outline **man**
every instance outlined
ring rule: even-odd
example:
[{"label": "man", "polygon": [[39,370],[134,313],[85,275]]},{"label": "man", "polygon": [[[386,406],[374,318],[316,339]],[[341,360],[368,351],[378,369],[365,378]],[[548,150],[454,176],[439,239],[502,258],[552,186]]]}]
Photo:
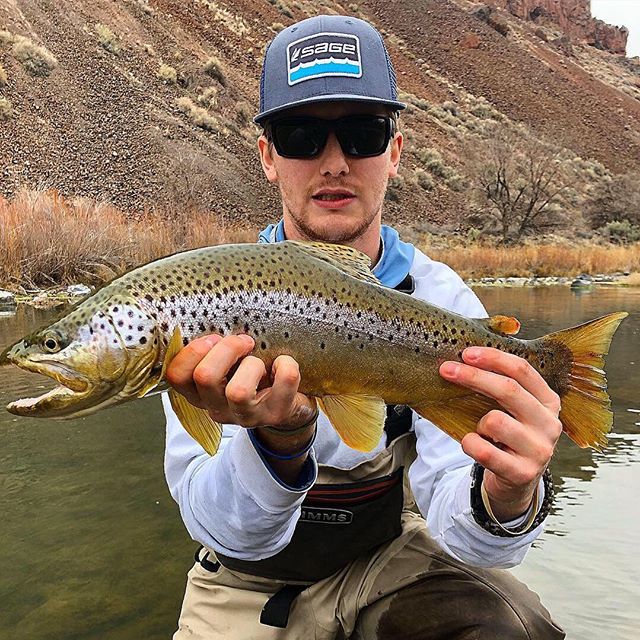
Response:
[{"label": "man", "polygon": [[[495,398],[505,410],[488,413],[460,445],[425,420],[403,407],[389,407],[385,435],[373,452],[361,453],[345,446],[312,400],[299,392],[299,368],[291,357],[279,356],[270,372],[252,353],[255,341],[247,335],[209,336],[194,341],[178,354],[167,371],[168,381],[193,404],[205,409],[225,427],[222,449],[211,458],[185,433],[167,402],[166,478],[191,536],[202,544],[190,574],[176,638],[238,639],[299,638],[541,639],[563,637],[535,596],[506,572],[490,568],[517,565],[540,532],[550,499],[547,467],[561,430],[558,397],[524,360],[490,348],[466,348],[463,363],[444,362],[439,371],[445,379]],[[351,246],[368,255],[381,283],[473,318],[486,315],[478,299],[449,268],[428,258],[380,222],[387,180],[397,174],[404,139],[397,126],[397,113],[405,106],[397,100],[394,71],[379,33],[363,20],[340,16],[318,16],[289,27],[277,35],[266,52],[261,83],[261,108],[256,120],[265,130],[258,143],[264,174],[281,189],[283,218],[261,234],[260,241],[317,240]],[[411,509],[413,497],[422,516]]]}]

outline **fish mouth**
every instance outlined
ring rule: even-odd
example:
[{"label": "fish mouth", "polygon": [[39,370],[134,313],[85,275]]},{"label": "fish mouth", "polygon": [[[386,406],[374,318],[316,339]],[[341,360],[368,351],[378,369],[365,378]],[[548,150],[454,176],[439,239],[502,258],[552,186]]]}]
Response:
[{"label": "fish mouth", "polygon": [[93,388],[88,379],[60,363],[48,360],[23,360],[12,362],[24,370],[47,376],[60,384],[54,388],[37,397],[20,399],[10,403],[6,410],[15,415],[24,416],[61,417],[70,414],[70,408],[92,393]]}]

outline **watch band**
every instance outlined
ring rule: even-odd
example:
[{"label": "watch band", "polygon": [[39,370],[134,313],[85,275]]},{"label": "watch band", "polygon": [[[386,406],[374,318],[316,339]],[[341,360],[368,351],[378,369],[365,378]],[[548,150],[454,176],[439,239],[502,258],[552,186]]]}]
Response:
[{"label": "watch band", "polygon": [[540,525],[549,514],[553,502],[554,492],[551,471],[547,468],[542,476],[544,489],[544,497],[540,508],[535,511],[538,499],[538,490],[536,490],[532,504],[534,516],[529,518],[522,524],[515,527],[506,527],[502,524],[487,510],[483,496],[483,481],[485,468],[475,462],[470,473],[472,478],[470,493],[470,498],[473,518],[478,525],[493,535],[501,537],[514,537],[526,534]]}]

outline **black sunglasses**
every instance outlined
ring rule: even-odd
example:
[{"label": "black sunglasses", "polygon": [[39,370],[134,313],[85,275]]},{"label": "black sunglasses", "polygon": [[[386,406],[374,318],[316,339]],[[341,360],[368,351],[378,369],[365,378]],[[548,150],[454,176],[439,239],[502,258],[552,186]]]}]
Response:
[{"label": "black sunglasses", "polygon": [[286,158],[305,159],[312,158],[320,154],[326,145],[330,131],[334,132],[344,154],[355,157],[373,157],[384,153],[394,132],[394,121],[390,116],[372,115],[352,115],[330,120],[304,116],[296,116],[275,120],[269,123],[267,132],[279,155]]}]

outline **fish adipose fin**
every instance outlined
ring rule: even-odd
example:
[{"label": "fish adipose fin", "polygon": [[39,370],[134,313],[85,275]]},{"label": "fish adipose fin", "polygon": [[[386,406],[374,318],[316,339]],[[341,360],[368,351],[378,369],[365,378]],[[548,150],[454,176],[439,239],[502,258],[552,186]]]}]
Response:
[{"label": "fish adipose fin", "polygon": [[516,335],[519,331],[521,326],[520,322],[514,317],[510,317],[502,315],[497,315],[491,317],[477,320],[489,330],[499,335],[508,336]]},{"label": "fish adipose fin", "polygon": [[624,312],[617,312],[572,328],[550,334],[540,339],[544,342],[559,343],[571,351],[568,377],[560,391],[561,405],[560,417],[565,433],[580,447],[589,447],[600,449],[608,444],[606,434],[611,430],[613,419],[610,398],[606,390],[607,384],[604,370],[604,357],[608,352],[611,340],[620,323],[628,314]]},{"label": "fish adipose fin", "polygon": [[[207,411],[194,406],[188,402],[186,398],[170,387],[168,394],[171,405],[182,425],[189,435],[201,445],[209,455],[214,455],[218,449],[222,434],[222,426],[211,418]],[[171,361],[183,346],[181,331],[179,326],[177,326],[167,347],[160,378],[163,379],[167,368]]]},{"label": "fish adipose fin", "polygon": [[325,396],[317,399],[319,406],[341,438],[350,447],[360,451],[369,452],[377,446],[382,436],[386,414],[386,405],[381,398],[357,395],[341,395],[337,396]]},{"label": "fish adipose fin", "polygon": [[371,270],[371,260],[367,255],[353,248],[341,245],[318,242],[305,242],[289,241],[296,244],[303,250],[317,258],[334,266],[355,278],[375,284],[381,284],[379,280],[374,276]]},{"label": "fish adipose fin", "polygon": [[457,441],[461,441],[463,437],[469,433],[476,431],[478,421],[491,410],[501,408],[496,401],[480,394],[470,393],[471,395],[454,398],[444,403],[433,403],[411,406],[417,413],[431,422]]}]

